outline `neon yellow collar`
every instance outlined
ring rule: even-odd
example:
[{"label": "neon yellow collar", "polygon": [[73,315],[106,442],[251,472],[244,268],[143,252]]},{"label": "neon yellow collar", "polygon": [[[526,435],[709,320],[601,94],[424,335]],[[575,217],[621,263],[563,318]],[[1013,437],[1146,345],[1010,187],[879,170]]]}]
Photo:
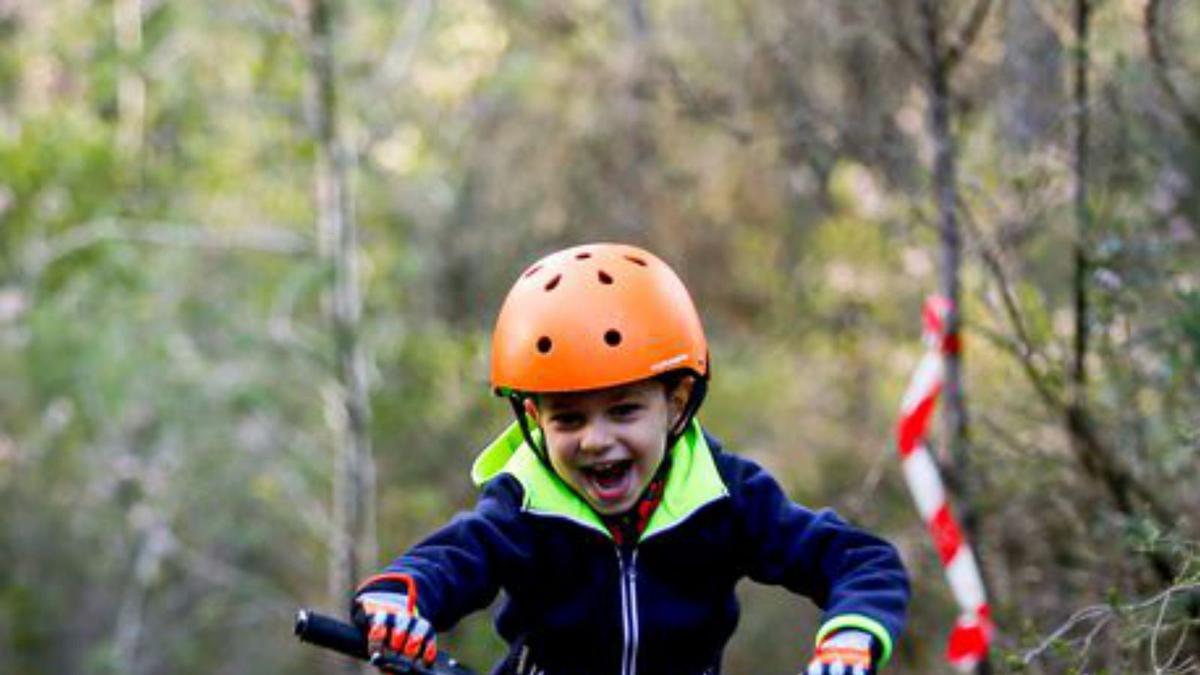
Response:
[{"label": "neon yellow collar", "polygon": [[[524,493],[522,509],[529,513],[567,519],[611,537],[597,512],[544,464],[526,443],[516,421],[480,453],[473,465],[471,475],[475,484],[480,486],[503,473],[511,474],[521,485]],[[665,485],[663,498],[641,536],[640,542],[678,525],[702,507],[729,494],[718,472],[710,449],[701,430],[698,420],[693,419],[688,428],[672,449],[672,462]],[[534,442],[541,442],[541,431],[535,427],[531,430]]]}]

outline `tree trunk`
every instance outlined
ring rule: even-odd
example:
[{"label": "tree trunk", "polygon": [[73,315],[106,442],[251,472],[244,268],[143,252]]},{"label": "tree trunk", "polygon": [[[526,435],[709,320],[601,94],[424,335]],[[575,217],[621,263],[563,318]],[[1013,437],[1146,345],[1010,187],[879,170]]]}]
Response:
[{"label": "tree trunk", "polygon": [[[926,78],[929,100],[928,126],[934,149],[933,186],[941,253],[940,288],[942,295],[950,301],[950,311],[946,319],[946,339],[958,342],[961,322],[960,300],[961,238],[956,209],[958,195],[954,140],[951,129],[950,112],[949,69],[944,54],[940,9],[936,0],[922,0],[920,6],[924,31]],[[953,467],[948,476],[963,502],[965,511],[969,511],[969,492],[964,477],[969,475],[968,424],[962,377],[962,357],[959,350],[953,350],[945,357],[945,377],[943,387],[943,430]],[[964,512],[964,520],[968,530],[972,529],[972,518]]]},{"label": "tree trunk", "polygon": [[[1089,106],[1088,75],[1090,61],[1088,39],[1091,7],[1089,0],[1075,0],[1075,27],[1077,42],[1075,52],[1072,109],[1074,123],[1073,154],[1073,208],[1075,224],[1073,292],[1074,323],[1073,355],[1070,373],[1069,416],[1086,410],[1087,367],[1086,362],[1089,346],[1088,297],[1087,281],[1089,273],[1088,244],[1091,227],[1091,214],[1088,204],[1087,178],[1089,131]],[[1079,443],[1073,434],[1073,443]]]},{"label": "tree trunk", "polygon": [[627,165],[624,178],[620,182],[624,193],[617,205],[615,226],[622,236],[633,241],[643,238],[650,229],[653,194],[653,167],[657,158],[658,151],[653,129],[652,102],[656,93],[655,55],[653,41],[653,29],[643,0],[628,0],[627,5],[629,32],[628,90],[624,101],[623,120],[629,144],[625,158]]},{"label": "tree trunk", "polygon": [[[1122,469],[1117,455],[1112,453],[1111,447],[1096,441],[1097,432],[1089,410],[1087,357],[1091,346],[1089,296],[1089,278],[1091,273],[1090,242],[1093,219],[1089,203],[1088,180],[1090,129],[1089,94],[1091,0],[1074,0],[1073,24],[1076,41],[1073,64],[1072,116],[1073,120],[1072,159],[1073,179],[1072,196],[1075,230],[1073,260],[1073,296],[1074,328],[1072,357],[1064,418],[1073,450],[1089,474],[1102,481],[1125,517],[1134,518],[1139,512],[1134,496],[1141,494],[1152,519],[1165,531],[1170,531],[1173,521],[1170,509],[1150,489],[1140,488],[1132,469]],[[1151,569],[1164,586],[1176,583],[1179,572],[1170,557],[1157,549],[1144,553]],[[1188,610],[1195,616],[1197,609],[1193,604]],[[1200,635],[1192,640],[1200,645]]]},{"label": "tree trunk", "polygon": [[375,477],[369,431],[370,414],[366,356],[360,338],[362,296],[359,285],[357,259],[358,245],[349,180],[352,162],[340,134],[334,28],[334,3],[329,0],[309,0],[306,17],[310,40],[307,46],[311,76],[310,120],[317,145],[315,173],[315,193],[321,254],[331,268],[332,280],[328,304],[336,351],[336,381],[325,389],[325,400],[336,437],[332,530],[330,534],[330,562],[328,589],[332,606],[342,607],[368,565],[375,565],[376,551],[374,512]]},{"label": "tree trunk", "polygon": [[[965,530],[973,547],[986,583],[986,576],[978,546],[980,541],[978,518],[973,503],[975,481],[971,461],[968,419],[963,381],[962,354],[960,347],[961,311],[960,273],[962,258],[961,232],[957,218],[958,191],[954,141],[951,126],[950,72],[953,67],[951,53],[944,44],[944,21],[939,0],[921,0],[919,8],[923,33],[925,74],[929,100],[928,126],[934,149],[934,194],[942,261],[940,282],[942,295],[949,300],[949,311],[946,317],[946,339],[953,348],[945,350],[942,411],[943,431],[950,461],[946,476],[948,485],[958,496]],[[991,674],[990,662],[985,658],[976,667],[976,675]]]},{"label": "tree trunk", "polygon": [[136,65],[143,48],[142,21],[142,0],[114,0],[112,8],[113,25],[117,50],[119,55],[117,77],[117,134],[116,138],[118,154],[128,158],[137,158],[141,152],[144,135],[146,100],[146,84]]}]

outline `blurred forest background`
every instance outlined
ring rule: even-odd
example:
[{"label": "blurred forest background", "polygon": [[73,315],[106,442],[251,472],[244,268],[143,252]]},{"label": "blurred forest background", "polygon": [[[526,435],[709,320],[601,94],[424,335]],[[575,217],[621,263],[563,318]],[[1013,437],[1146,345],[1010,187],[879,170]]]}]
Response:
[{"label": "blurred forest background", "polygon": [[[489,395],[486,380],[490,324],[511,281],[532,260],[560,246],[601,239],[641,243],[673,263],[695,294],[712,341],[715,381],[701,420],[732,447],[771,468],[798,502],[828,506],[897,543],[915,580],[910,628],[889,673],[949,673],[941,654],[957,609],[901,474],[892,433],[906,381],[921,354],[920,307],[927,294],[951,291],[962,302],[964,415],[939,423],[935,443],[988,582],[998,629],[992,672],[1199,672],[1195,593],[1200,572],[1200,4],[1191,0],[618,0],[237,0],[0,0],[0,671],[8,673],[331,673],[338,659],[293,642],[290,617],[299,605],[343,612],[345,587],[475,500],[467,472],[474,454],[507,422],[507,407]],[[744,618],[726,659],[729,673],[795,673],[806,660],[818,613],[805,601],[746,584]],[[482,670],[502,651],[485,612],[445,636],[447,648]]]}]

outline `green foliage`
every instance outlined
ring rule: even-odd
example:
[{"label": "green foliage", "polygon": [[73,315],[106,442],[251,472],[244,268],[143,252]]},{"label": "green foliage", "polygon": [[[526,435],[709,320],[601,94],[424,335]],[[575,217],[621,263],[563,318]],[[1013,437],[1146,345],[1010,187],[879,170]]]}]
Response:
[{"label": "green foliage", "polygon": [[[922,77],[893,39],[918,25],[908,3],[864,3],[645,3],[649,21],[640,34],[625,6],[595,1],[491,3],[342,3],[336,17],[339,92],[359,239],[381,559],[390,557],[474,501],[468,466],[510,414],[487,389],[488,328],[510,282],[526,263],[555,246],[605,239],[644,243],[678,267],[696,296],[712,341],[715,380],[701,419],[734,449],[767,465],[800,502],[830,506],[896,542],[912,572],[917,600],[893,672],[942,672],[942,642],[956,609],[897,467],[891,434],[905,382],[920,353],[920,301],[939,286],[939,234],[934,225]],[[318,672],[325,660],[286,635],[292,609],[305,604],[340,612],[345,599],[326,597],[336,362],[328,314],[330,272],[316,228],[308,50],[294,2],[141,3],[134,40],[117,32],[117,3],[52,0],[0,8],[0,509],[0,672]],[[1132,671],[1146,665],[1154,614],[1133,607],[1164,588],[1145,556],[1159,553],[1177,564],[1179,585],[1196,583],[1200,291],[1197,283],[1200,145],[1156,84],[1134,7],[1101,2],[1095,20],[1087,282],[1091,336],[1088,400],[1100,436],[1178,517],[1175,523],[1122,513],[1075,453],[1059,409],[1027,378],[1026,357],[1052,396],[1065,397],[1074,336],[1072,247],[1077,243],[1067,93],[1071,37],[1057,8],[1011,3],[994,11],[953,78],[966,256],[962,277],[979,541],[1001,630],[1001,672]],[[731,672],[796,670],[819,613],[775,589],[744,588],[745,618],[727,658]],[[1079,608],[1101,603],[1118,618],[1083,662],[1073,632],[1028,666],[1021,657]],[[1168,2],[1174,79],[1195,108],[1187,40],[1200,24],[1197,6]],[[466,661],[484,668],[503,651],[484,612],[458,625],[445,642]],[[1007,289],[1022,320],[1019,332],[999,297]],[[1165,615],[1184,625],[1175,603]]]}]

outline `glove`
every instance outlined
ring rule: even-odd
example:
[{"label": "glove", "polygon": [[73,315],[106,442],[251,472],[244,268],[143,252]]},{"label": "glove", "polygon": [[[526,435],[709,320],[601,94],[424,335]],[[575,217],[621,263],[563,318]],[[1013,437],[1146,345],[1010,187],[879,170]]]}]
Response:
[{"label": "glove", "polygon": [[805,671],[805,675],[872,675],[876,673],[873,660],[873,653],[875,645],[875,637],[861,630],[847,629],[836,632],[824,639],[817,647],[815,655]]},{"label": "glove", "polygon": [[353,622],[366,634],[371,664],[387,672],[410,672],[414,665],[429,668],[437,656],[436,635],[430,623],[419,616],[416,606],[416,588],[411,576],[398,574],[385,574],[372,579],[363,585],[353,601]]}]

